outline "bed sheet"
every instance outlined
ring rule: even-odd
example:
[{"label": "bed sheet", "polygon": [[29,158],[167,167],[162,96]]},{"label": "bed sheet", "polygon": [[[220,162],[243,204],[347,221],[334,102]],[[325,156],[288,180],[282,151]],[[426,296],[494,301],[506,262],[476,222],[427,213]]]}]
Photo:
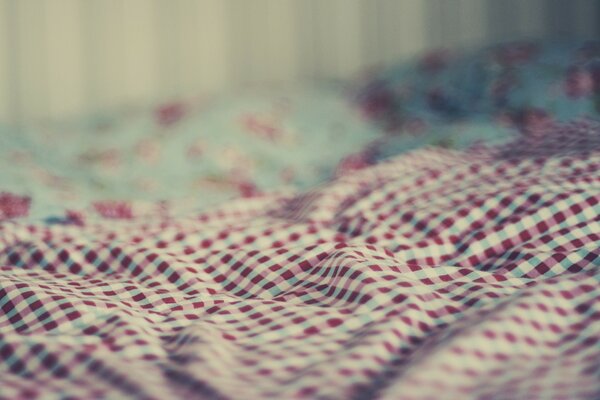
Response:
[{"label": "bed sheet", "polygon": [[212,205],[235,196],[252,196],[266,191],[305,188],[322,182],[332,177],[336,166],[345,156],[358,151],[379,136],[379,132],[364,121],[349,105],[342,89],[334,84],[324,84],[316,88],[306,87],[275,91],[250,91],[207,98],[193,102],[174,102],[160,106],[151,112],[138,112],[126,117],[101,119],[79,123],[39,126],[14,133],[7,130],[0,132],[0,189],[31,198],[30,216],[64,216],[64,210],[85,208],[97,200],[128,200],[147,201],[189,198],[198,207]]},{"label": "bed sheet", "polygon": [[252,197],[267,193],[301,190],[324,183],[333,178],[364,168],[401,153],[428,145],[459,149],[483,143],[500,143],[512,139],[517,131],[485,118],[472,118],[441,124],[417,126],[401,135],[387,135],[378,127],[365,120],[349,98],[348,85],[328,83],[318,87],[304,87],[291,90],[246,92],[203,99],[195,102],[175,102],[162,105],[149,112],[137,112],[125,117],[111,117],[58,125],[43,125],[13,133],[7,130],[0,132],[0,190],[27,203],[27,217],[60,223],[89,208],[105,214],[126,204],[141,209],[156,201],[178,205],[180,209],[210,207],[235,197]]},{"label": "bed sheet", "polygon": [[600,116],[600,40],[586,40],[524,41],[498,44],[482,49],[470,50],[438,49],[410,61],[367,74],[356,90],[355,103],[364,116],[378,126],[392,134],[410,133],[416,129],[470,119],[487,119],[490,123],[501,124],[529,135],[544,132],[546,125],[554,121],[568,121],[576,118]]},{"label": "bed sheet", "polygon": [[[354,94],[337,85],[282,93],[240,94],[193,103],[177,102],[125,118],[0,133],[0,398],[163,398],[478,399],[549,398],[594,399],[600,397],[600,251],[600,122],[594,118],[556,122],[596,112],[596,49],[588,44],[575,50],[575,64],[542,48],[517,45],[495,47],[473,58],[435,53],[420,60],[420,68],[400,77],[395,73],[366,86],[356,106]],[[494,88],[508,75],[520,82],[502,98]],[[551,79],[534,79],[540,66],[555,74]],[[570,106],[556,108],[547,99],[568,100]],[[448,81],[465,83],[435,92]],[[558,88],[565,97],[548,97]]]},{"label": "bed sheet", "polygon": [[157,203],[154,208],[110,209],[103,215],[84,213],[61,225],[17,217],[0,225],[0,398],[115,398],[161,399],[170,398],[242,399],[276,398],[337,399],[491,399],[540,398],[594,399],[600,396],[600,122],[587,120],[552,126],[543,136],[523,137],[508,144],[473,148],[463,151],[434,148],[421,149],[357,171],[301,193],[271,194],[225,203],[205,211],[173,213],[168,204]]}]

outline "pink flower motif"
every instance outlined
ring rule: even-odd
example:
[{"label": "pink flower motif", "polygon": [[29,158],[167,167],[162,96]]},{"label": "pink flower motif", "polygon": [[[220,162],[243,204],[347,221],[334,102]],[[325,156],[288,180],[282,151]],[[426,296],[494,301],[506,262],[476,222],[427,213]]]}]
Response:
[{"label": "pink flower motif", "polygon": [[552,125],[553,119],[549,113],[543,110],[534,108],[522,110],[517,116],[518,127],[519,127],[522,133],[532,136],[541,136]]},{"label": "pink flower motif", "polygon": [[572,98],[579,98],[591,95],[594,91],[594,78],[590,72],[581,68],[570,68],[567,73],[563,83],[563,87],[566,95]]},{"label": "pink flower motif", "polygon": [[342,159],[338,165],[334,174],[337,177],[345,175],[351,172],[363,169],[372,165],[373,164],[372,159],[372,152],[368,149],[357,153],[351,154]]},{"label": "pink flower motif", "polygon": [[251,182],[246,180],[244,180],[237,182],[236,185],[238,191],[242,197],[252,197],[258,195],[260,192],[258,188],[255,184]]},{"label": "pink flower motif", "polygon": [[9,219],[14,218],[23,217],[28,215],[31,203],[31,198],[27,196],[21,196],[6,192],[0,192],[0,220],[5,219]]},{"label": "pink flower motif", "polygon": [[396,97],[393,91],[388,88],[385,84],[381,84],[370,89],[366,96],[360,102],[362,114],[369,119],[376,119],[394,113],[395,109]]},{"label": "pink flower motif", "polygon": [[538,53],[538,47],[533,43],[515,43],[513,44],[503,45],[495,49],[494,55],[495,61],[504,66],[513,66],[525,63],[533,58]]},{"label": "pink flower motif", "polygon": [[94,209],[102,216],[106,218],[117,219],[130,219],[134,217],[131,203],[126,201],[106,200],[104,201],[98,201],[93,203]]},{"label": "pink flower motif", "polygon": [[148,163],[153,164],[159,161],[161,156],[161,147],[158,141],[146,138],[137,143],[135,147],[135,153],[139,158]]},{"label": "pink flower motif", "polygon": [[161,106],[156,109],[155,114],[158,124],[162,126],[167,127],[172,125],[179,121],[186,113],[186,107],[184,103],[180,102],[175,102],[167,104]]},{"label": "pink flower motif", "polygon": [[446,49],[438,49],[427,54],[421,58],[418,65],[418,69],[426,73],[433,74],[440,72],[447,67],[448,63],[450,59],[450,52]]},{"label": "pink flower motif", "polygon": [[65,214],[66,218],[66,219],[69,223],[74,225],[83,226],[84,224],[84,216],[82,212],[74,210],[66,210]]},{"label": "pink flower motif", "polygon": [[249,132],[260,138],[272,141],[276,141],[277,139],[281,138],[282,134],[281,128],[276,125],[276,121],[265,118],[260,118],[256,115],[245,115],[240,118],[240,121],[244,129]]}]

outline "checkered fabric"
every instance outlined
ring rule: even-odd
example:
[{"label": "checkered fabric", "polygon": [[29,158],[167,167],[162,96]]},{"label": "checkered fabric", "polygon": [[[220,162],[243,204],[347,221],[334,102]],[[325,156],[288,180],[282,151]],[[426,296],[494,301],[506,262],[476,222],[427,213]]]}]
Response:
[{"label": "checkered fabric", "polygon": [[107,204],[79,213],[62,223],[46,224],[18,217],[3,221],[0,232],[0,395],[3,399],[37,398],[242,399],[372,399],[599,399],[600,390],[600,122],[578,121],[504,147],[479,147],[463,152],[429,148],[419,150],[362,170],[346,174],[328,184],[300,194],[279,194],[234,201],[214,209],[174,215],[165,203],[138,213],[135,207]]}]

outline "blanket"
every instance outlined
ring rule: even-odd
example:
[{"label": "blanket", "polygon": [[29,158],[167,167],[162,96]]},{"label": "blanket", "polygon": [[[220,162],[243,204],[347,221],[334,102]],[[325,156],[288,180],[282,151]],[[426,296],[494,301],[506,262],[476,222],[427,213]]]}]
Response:
[{"label": "blanket", "polygon": [[464,151],[426,147],[347,174],[342,167],[335,180],[304,191],[268,192],[198,210],[168,202],[104,201],[52,221],[27,216],[36,199],[5,191],[0,196],[0,328],[0,398],[115,398],[159,399],[176,398],[223,399],[300,398],[317,399],[598,399],[600,390],[600,124],[592,119],[549,126],[544,133],[496,146],[476,146]]},{"label": "blanket", "polygon": [[153,109],[53,124],[42,123],[16,131],[0,127],[0,190],[11,191],[34,198],[29,215],[56,217],[66,208],[78,209],[93,201],[121,199],[130,200],[163,200],[188,198],[197,205],[213,205],[233,197],[251,195],[284,187],[305,188],[328,179],[341,159],[379,137],[379,132],[361,119],[336,85],[323,84],[318,87],[306,86],[284,90],[249,90],[229,95],[209,96],[197,99],[167,102]]}]

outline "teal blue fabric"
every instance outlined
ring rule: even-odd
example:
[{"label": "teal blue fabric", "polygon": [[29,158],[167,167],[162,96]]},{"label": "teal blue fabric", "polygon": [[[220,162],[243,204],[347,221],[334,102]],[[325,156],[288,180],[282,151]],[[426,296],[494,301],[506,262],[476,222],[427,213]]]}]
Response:
[{"label": "teal blue fabric", "polygon": [[597,118],[600,114],[600,41],[536,41],[501,44],[474,51],[452,51],[445,49],[435,51],[408,63],[401,63],[394,67],[373,74],[356,92],[356,103],[363,114],[384,130],[394,134],[408,133],[415,124],[438,127],[449,122],[487,119],[490,125],[502,123],[526,134],[534,133],[553,121],[565,121],[577,118]]},{"label": "teal blue fabric", "polygon": [[410,150],[429,145],[461,149],[480,143],[506,142],[516,135],[540,135],[551,122],[583,117],[597,118],[600,111],[600,42],[556,43],[523,42],[499,45],[473,52],[437,51],[371,76],[367,83],[322,84],[278,91],[257,91],[220,96],[195,102],[173,102],[148,111],[24,129],[18,132],[0,127],[0,192],[31,199],[30,217],[60,218],[68,210],[82,209],[101,201],[155,201],[182,199],[197,207],[217,204],[232,197],[253,196],[272,191],[304,189]]}]

